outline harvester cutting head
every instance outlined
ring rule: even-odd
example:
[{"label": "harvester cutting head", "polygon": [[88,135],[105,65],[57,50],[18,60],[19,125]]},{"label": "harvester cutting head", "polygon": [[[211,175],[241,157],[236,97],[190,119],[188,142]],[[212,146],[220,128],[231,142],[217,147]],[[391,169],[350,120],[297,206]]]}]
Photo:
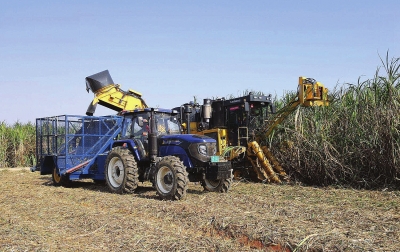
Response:
[{"label": "harvester cutting head", "polygon": [[299,77],[299,89],[298,100],[299,104],[305,107],[316,106],[327,106],[329,105],[328,94],[328,89],[324,87],[323,83],[317,82],[314,78]]}]

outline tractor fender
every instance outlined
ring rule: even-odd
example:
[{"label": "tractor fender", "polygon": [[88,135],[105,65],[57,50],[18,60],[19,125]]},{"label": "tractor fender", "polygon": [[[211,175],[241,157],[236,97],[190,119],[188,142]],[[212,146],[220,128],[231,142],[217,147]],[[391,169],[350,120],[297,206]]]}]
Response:
[{"label": "tractor fender", "polygon": [[169,156],[175,156],[179,158],[183,163],[187,169],[190,169],[194,167],[194,166],[185,149],[180,146],[176,145],[161,145],[159,149],[159,155],[160,157]]},{"label": "tractor fender", "polygon": [[114,141],[113,145],[112,143],[112,148],[119,146],[129,149],[134,156],[137,161],[139,161],[145,158],[146,155],[145,152],[143,145],[140,141],[141,140],[127,139],[122,139],[124,140],[120,140]]}]

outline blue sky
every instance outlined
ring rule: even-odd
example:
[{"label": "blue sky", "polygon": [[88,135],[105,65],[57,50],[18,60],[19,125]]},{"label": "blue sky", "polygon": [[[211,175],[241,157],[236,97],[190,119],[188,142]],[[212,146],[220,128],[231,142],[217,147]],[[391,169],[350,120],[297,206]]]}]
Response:
[{"label": "blue sky", "polygon": [[[399,1],[351,1],[251,1],[221,0],[141,1],[137,0],[125,1],[2,1],[0,8],[0,81],[1,95],[0,120],[10,124],[17,122],[35,122],[35,118],[65,114],[84,115],[94,95],[85,91],[85,77],[108,69],[115,83],[121,84],[123,90],[132,89],[140,91],[149,106],[171,108],[192,100],[195,95],[200,102],[205,98],[238,96],[247,90],[261,91],[281,97],[285,92],[296,90],[299,76],[311,77],[323,83],[330,89],[347,82],[354,83],[360,77],[366,79],[372,77],[380,63],[379,55],[384,57],[389,49],[390,57],[400,57],[400,25],[398,19]],[[115,114],[111,110],[98,107],[95,115]]]}]

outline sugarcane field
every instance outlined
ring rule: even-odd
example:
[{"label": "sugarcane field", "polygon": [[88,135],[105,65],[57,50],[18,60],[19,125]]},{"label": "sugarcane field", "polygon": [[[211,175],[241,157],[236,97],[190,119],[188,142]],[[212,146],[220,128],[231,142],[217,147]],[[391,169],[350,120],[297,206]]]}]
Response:
[{"label": "sugarcane field", "polygon": [[175,0],[67,1],[2,1],[0,20],[0,103],[0,252],[131,252],[400,252],[400,24],[399,20],[400,1],[314,1],[213,0],[190,1]]},{"label": "sugarcane field", "polygon": [[[71,159],[71,164],[60,158],[53,163],[54,155],[64,156],[58,151],[49,159],[46,149],[52,149],[52,133],[57,133],[59,138],[70,137],[66,124],[50,124],[40,119],[35,123],[9,125],[4,122],[0,124],[1,156],[0,182],[2,212],[0,222],[0,243],[2,251],[125,251],[129,250],[142,251],[397,251],[400,239],[399,208],[399,124],[400,86],[398,80],[399,58],[388,59],[382,70],[374,78],[353,86],[341,87],[329,94],[329,106],[297,107],[274,127],[274,135],[257,141],[268,147],[285,171],[285,178],[276,182],[252,162],[247,163],[250,167],[247,174],[242,166],[237,167],[239,157],[220,153],[218,162],[232,162],[230,169],[231,177],[213,177],[202,180],[189,170],[174,170],[181,162],[170,158],[174,166],[156,160],[155,168],[140,169],[142,156],[135,157],[137,146],[129,151],[129,141],[122,145],[113,139],[114,148],[107,151],[114,158],[96,157],[98,164]],[[294,98],[299,95],[289,93],[276,102],[277,115]],[[71,149],[71,145],[57,140],[59,149]],[[79,145],[75,143],[72,158],[77,156]],[[100,164],[104,166],[99,176],[95,171]],[[39,171],[48,165],[52,169],[48,172]],[[151,109],[149,120],[158,114]],[[49,132],[41,134],[44,124]],[[121,116],[132,118],[129,112]],[[76,130],[72,136],[82,136]],[[77,121],[86,123],[86,117]],[[84,136],[79,142],[88,141]],[[147,172],[153,177],[146,179]],[[191,124],[189,120],[180,122]],[[87,116],[92,121],[94,116]]]}]

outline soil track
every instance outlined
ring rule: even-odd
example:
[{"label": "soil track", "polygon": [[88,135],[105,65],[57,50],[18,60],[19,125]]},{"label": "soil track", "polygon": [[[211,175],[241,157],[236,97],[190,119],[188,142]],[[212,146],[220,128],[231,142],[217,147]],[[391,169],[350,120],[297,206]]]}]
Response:
[{"label": "soil track", "polygon": [[304,187],[297,185],[277,185],[248,183],[236,181],[228,194],[205,193],[200,185],[191,183],[186,201],[160,201],[149,184],[143,184],[134,195],[119,195],[109,193],[105,185],[95,184],[91,180],[73,183],[72,188],[52,187],[51,176],[40,176],[38,172],[33,173],[26,169],[0,169],[0,203],[1,207],[0,224],[0,251],[295,251],[398,251],[400,238],[399,191],[361,191],[342,189]]}]

